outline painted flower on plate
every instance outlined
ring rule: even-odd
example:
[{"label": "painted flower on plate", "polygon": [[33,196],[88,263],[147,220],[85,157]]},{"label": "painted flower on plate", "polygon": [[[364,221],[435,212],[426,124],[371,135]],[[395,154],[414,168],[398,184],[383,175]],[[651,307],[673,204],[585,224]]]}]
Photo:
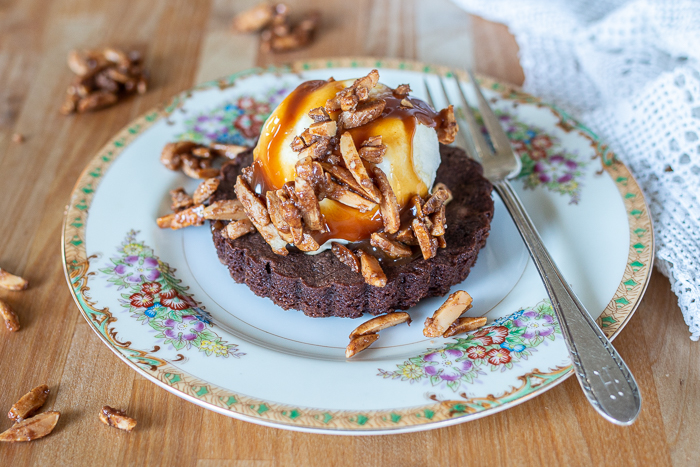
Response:
[{"label": "painted flower on plate", "polygon": [[168,338],[177,340],[182,339],[189,341],[195,340],[198,333],[204,330],[205,326],[202,322],[197,320],[193,315],[184,315],[181,322],[176,321],[172,319],[166,319],[163,323],[165,329],[163,334]]},{"label": "painted flower on plate", "polygon": [[578,167],[578,163],[573,160],[565,158],[562,154],[550,156],[547,163],[539,161],[535,164],[533,171],[538,175],[539,180],[543,183],[548,183],[554,181],[560,184],[566,183],[572,180]]},{"label": "painted flower on plate", "polygon": [[207,340],[201,340],[200,348],[202,351],[214,353],[218,356],[226,356],[228,352],[228,348],[225,346],[213,341]]},{"label": "painted flower on plate", "polygon": [[181,311],[190,308],[190,303],[182,296],[172,289],[167,291],[160,294],[161,304],[173,310]]},{"label": "painted flower on plate", "polygon": [[114,272],[119,275],[124,275],[124,281],[131,283],[141,283],[144,279],[147,281],[154,281],[162,275],[158,269],[158,260],[152,257],[143,257],[135,255],[129,255],[124,258],[122,263],[115,265]]},{"label": "painted flower on plate", "polygon": [[154,304],[154,299],[152,295],[141,293],[133,293],[129,298],[131,305],[138,308],[148,308]]},{"label": "painted flower on plate", "polygon": [[472,359],[481,359],[485,357],[486,355],[486,350],[484,347],[480,346],[472,346],[474,347],[470,347],[465,351],[467,352],[467,356]]},{"label": "painted flower on plate", "polygon": [[555,332],[555,325],[554,318],[548,314],[542,314],[542,317],[537,311],[529,310],[525,312],[518,318],[514,320],[515,326],[526,328],[525,332],[520,336],[525,339],[531,339],[537,337],[547,337]]},{"label": "painted flower on plate", "polygon": [[496,365],[505,364],[511,361],[511,356],[510,351],[504,348],[496,348],[498,349],[493,349],[487,352],[486,355],[488,362],[492,364],[492,365]]},{"label": "painted flower on plate", "polygon": [[500,344],[505,341],[505,340],[508,335],[508,328],[503,326],[490,326],[482,329],[473,334],[473,340],[482,344],[486,346],[494,344]]},{"label": "painted flower on plate", "polygon": [[160,284],[156,282],[147,282],[143,284],[142,283],[141,290],[143,293],[152,295],[156,294],[160,292],[162,288],[161,284]]},{"label": "painted flower on plate", "polygon": [[469,371],[473,365],[469,360],[457,361],[460,357],[464,356],[464,352],[456,349],[446,349],[433,352],[426,355],[422,358],[425,362],[424,370],[427,375],[432,376],[436,376],[445,381],[454,381],[460,378],[464,373]]}]

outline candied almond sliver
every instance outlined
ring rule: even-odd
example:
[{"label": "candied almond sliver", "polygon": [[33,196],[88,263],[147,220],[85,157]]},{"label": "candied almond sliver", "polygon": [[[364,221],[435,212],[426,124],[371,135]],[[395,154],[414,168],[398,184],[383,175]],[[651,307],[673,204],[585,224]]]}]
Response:
[{"label": "candied almond sliver", "polygon": [[449,296],[447,300],[435,312],[432,317],[426,318],[423,334],[427,337],[435,337],[442,336],[452,324],[456,321],[458,317],[471,308],[472,300],[471,296],[465,291],[459,290]]},{"label": "candied almond sliver", "polygon": [[14,275],[0,268],[0,287],[8,290],[17,291],[26,289],[30,283],[27,280],[19,276]]},{"label": "candied almond sliver", "polygon": [[11,408],[8,414],[8,418],[18,422],[30,417],[44,405],[49,393],[49,389],[47,385],[41,385],[34,388],[29,392],[22,396]]},{"label": "candied almond sliver", "polygon": [[42,413],[17,423],[2,433],[0,433],[0,442],[25,442],[34,440],[46,436],[52,432],[58,421],[60,416],[60,412],[52,411]]},{"label": "candied almond sliver", "polygon": [[367,348],[379,338],[379,334],[364,334],[366,335],[361,335],[351,340],[346,349],[346,358],[351,358],[360,352]]},{"label": "candied almond sliver", "polygon": [[350,340],[359,336],[377,333],[382,330],[406,322],[409,326],[411,322],[410,314],[404,312],[391,312],[371,319],[363,323],[353,330],[349,336]]}]

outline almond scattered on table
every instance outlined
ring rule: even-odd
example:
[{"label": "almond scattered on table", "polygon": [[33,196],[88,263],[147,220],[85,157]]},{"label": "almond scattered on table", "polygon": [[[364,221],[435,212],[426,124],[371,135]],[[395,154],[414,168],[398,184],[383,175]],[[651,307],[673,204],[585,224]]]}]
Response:
[{"label": "almond scattered on table", "polygon": [[26,442],[41,438],[51,433],[55,427],[60,417],[60,412],[54,411],[49,411],[24,420],[15,424],[7,430],[0,434],[0,442]]},{"label": "almond scattered on table", "polygon": [[100,420],[106,425],[120,429],[129,432],[133,430],[137,423],[135,419],[128,417],[124,411],[113,408],[109,406],[103,406],[99,415]]},{"label": "almond scattered on table", "polygon": [[98,110],[115,104],[120,100],[135,93],[142,94],[146,92],[148,84],[148,74],[143,68],[141,53],[137,51],[126,52],[110,46],[102,49],[86,50],[81,51],[75,50],[68,55],[68,66],[76,75],[72,83],[67,90],[67,95],[61,110],[63,114],[79,113]]},{"label": "almond scattered on table", "polygon": [[19,276],[14,275],[0,268],[0,288],[4,288],[8,290],[17,291],[26,289],[30,283],[27,280]]},{"label": "almond scattered on table", "polygon": [[289,19],[289,7],[283,3],[274,4],[269,2],[264,2],[239,14],[233,19],[232,28],[235,32],[248,33],[261,31],[261,47],[262,51],[282,52],[299,49],[311,43],[320,19],[320,13],[316,11],[306,12],[301,20],[293,25]]},{"label": "almond scattered on table", "polygon": [[26,394],[21,397],[11,408],[8,414],[8,417],[16,422],[19,422],[32,416],[43,406],[49,394],[49,390],[48,386],[44,384],[36,387]]},{"label": "almond scattered on table", "polygon": [[12,332],[16,332],[20,330],[20,325],[19,320],[16,314],[10,305],[4,300],[0,299],[0,316],[5,320],[5,324],[8,330]]}]

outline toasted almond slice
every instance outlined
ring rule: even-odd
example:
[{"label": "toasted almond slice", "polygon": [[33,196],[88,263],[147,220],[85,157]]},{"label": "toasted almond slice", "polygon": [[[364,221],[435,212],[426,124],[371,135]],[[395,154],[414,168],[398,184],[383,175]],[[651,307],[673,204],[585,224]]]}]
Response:
[{"label": "toasted almond slice", "polygon": [[411,322],[410,314],[403,312],[391,312],[371,319],[363,323],[351,332],[349,336],[351,340],[359,336],[377,333],[382,330],[406,322],[409,326]]},{"label": "toasted almond slice", "polygon": [[170,224],[170,228],[174,230],[180,229],[186,227],[203,225],[205,220],[202,213],[204,208],[205,207],[201,204],[196,205],[176,213]]},{"label": "toasted almond slice", "polygon": [[34,388],[29,392],[22,396],[11,408],[8,414],[8,417],[16,422],[19,422],[32,416],[44,405],[49,393],[49,389],[47,385],[41,385]]},{"label": "toasted almond slice", "polygon": [[0,300],[0,315],[5,321],[6,326],[9,331],[16,332],[20,330],[20,325],[19,320],[16,314],[12,308],[8,303],[1,299]]},{"label": "toasted almond slice", "polygon": [[359,154],[361,158],[369,162],[377,164],[382,162],[384,155],[386,151],[386,146],[381,145],[379,146],[364,146],[359,149]]},{"label": "toasted almond slice", "polygon": [[272,222],[282,238],[284,240],[288,243],[293,243],[293,238],[289,224],[284,219],[281,213],[281,202],[275,191],[269,189],[266,193],[267,208]]},{"label": "toasted almond slice", "polygon": [[200,183],[193,195],[193,200],[195,204],[200,204],[208,200],[218,187],[221,181],[217,178],[209,178]]},{"label": "toasted almond slice", "polygon": [[263,238],[270,246],[273,252],[279,255],[287,256],[289,252],[286,248],[287,243],[281,237],[271,221],[266,207],[249,187],[246,181],[240,176],[238,176],[235,188],[236,195],[241,202],[246,213],[253,224]]},{"label": "toasted almond slice", "polygon": [[331,120],[330,116],[324,107],[316,107],[318,108],[311,109],[308,114],[310,118],[316,122],[322,122]]},{"label": "toasted almond slice", "polygon": [[231,160],[236,160],[240,154],[249,149],[248,147],[239,145],[219,143],[212,143],[209,148],[214,151],[217,155],[225,157]]},{"label": "toasted almond slice", "polygon": [[19,276],[14,275],[0,268],[0,287],[8,290],[17,291],[26,289],[30,283],[27,280]]},{"label": "toasted almond slice", "polygon": [[446,220],[445,213],[446,209],[444,204],[438,211],[430,216],[430,220],[433,224],[430,230],[430,234],[436,237],[444,235],[446,230]]},{"label": "toasted almond slice", "polygon": [[468,332],[479,328],[483,326],[488,322],[486,317],[460,317],[443,333],[443,337],[447,338],[455,335]]},{"label": "toasted almond slice", "polygon": [[109,406],[103,406],[99,415],[100,420],[106,425],[120,429],[129,432],[133,430],[137,423],[135,419],[127,416],[124,411],[113,408]]},{"label": "toasted almond slice", "polygon": [[231,200],[222,200],[214,202],[202,210],[202,215],[205,219],[212,220],[240,220],[248,218],[241,202],[236,199]]},{"label": "toasted almond slice", "polygon": [[337,165],[322,162],[321,165],[325,171],[329,173],[336,178],[340,182],[346,185],[361,195],[367,196],[362,188],[359,184],[355,179],[350,171],[344,168]]},{"label": "toasted almond slice", "polygon": [[400,84],[395,90],[394,88],[393,94],[399,98],[403,98],[407,97],[411,90],[410,86],[407,84]]},{"label": "toasted almond slice", "polygon": [[400,227],[400,217],[399,208],[396,197],[390,185],[387,177],[379,167],[375,167],[373,171],[377,185],[381,194],[380,208],[385,232],[392,234],[397,232]]},{"label": "toasted almond slice", "polygon": [[45,436],[51,433],[58,421],[61,413],[54,411],[42,413],[30,418],[17,423],[4,432],[0,434],[0,442],[22,442],[31,441]]},{"label": "toasted almond slice", "polygon": [[414,108],[414,106],[408,98],[403,98],[400,103],[401,105],[402,106],[408,108]]},{"label": "toasted almond slice", "polygon": [[426,318],[423,334],[427,337],[435,337],[442,336],[451,325],[456,321],[458,317],[471,308],[472,298],[467,292],[460,290],[449,296],[447,300],[435,312],[431,318]]},{"label": "toasted almond slice", "polygon": [[266,225],[271,222],[268,211],[265,205],[249,187],[245,180],[240,176],[238,176],[235,187],[236,196],[241,203],[246,214],[253,222],[256,226],[261,225]]},{"label": "toasted almond slice", "polygon": [[282,217],[289,226],[292,237],[292,243],[296,244],[303,242],[303,226],[301,214],[299,210],[296,206],[285,189],[279,189],[276,193],[280,203],[280,212]]},{"label": "toasted almond slice", "polygon": [[223,236],[231,240],[234,240],[238,238],[247,234],[255,232],[255,228],[251,221],[247,218],[246,218],[230,222],[225,228],[222,232]]},{"label": "toasted almond slice", "polygon": [[302,140],[306,146],[310,145],[310,144],[315,141],[313,136],[310,132],[308,128],[304,130],[301,135],[299,135]]},{"label": "toasted almond slice", "polygon": [[212,156],[210,149],[206,147],[200,146],[202,147],[197,147],[192,150],[191,152],[194,156],[205,159],[209,159],[213,157]]},{"label": "toasted almond slice", "polygon": [[381,193],[374,184],[368,174],[356,148],[351,135],[347,132],[342,134],[340,141],[340,150],[346,166],[356,181],[362,189],[362,191],[368,195],[370,199],[378,203],[382,200]]},{"label": "toasted almond slice", "polygon": [[181,209],[188,208],[194,204],[193,198],[185,192],[184,188],[180,187],[181,188],[174,189],[170,191],[171,203],[171,208],[173,211],[177,211]]},{"label": "toasted almond slice", "polygon": [[372,246],[379,248],[389,256],[393,258],[409,257],[413,254],[410,248],[396,241],[390,240],[385,233],[381,232],[372,232],[370,242]]},{"label": "toasted almond slice", "polygon": [[426,226],[421,220],[417,218],[412,221],[411,227],[421,249],[424,259],[428,259],[435,256],[437,248],[437,241],[432,238]]},{"label": "toasted almond slice", "polygon": [[445,200],[444,204],[446,205],[453,200],[453,195],[451,191],[444,183],[440,182],[439,182],[435,184],[431,193],[435,193],[439,190],[446,190],[448,194],[448,196],[447,200]]},{"label": "toasted almond slice", "polygon": [[182,169],[183,173],[189,177],[195,179],[205,179],[215,177],[219,174],[219,169],[210,167],[208,168],[199,168],[191,166],[187,164],[183,164]]},{"label": "toasted almond slice", "polygon": [[346,358],[351,358],[358,353],[366,349],[379,338],[379,334],[366,334],[357,337],[351,340],[346,349]]},{"label": "toasted almond slice", "polygon": [[344,264],[351,268],[355,273],[360,273],[360,262],[356,255],[349,249],[345,246],[341,244],[336,242],[332,242],[332,251],[335,256]]},{"label": "toasted almond slice", "polygon": [[423,220],[425,216],[423,210],[423,202],[422,198],[418,195],[413,195],[409,201],[409,206],[414,218],[417,218]]},{"label": "toasted almond slice", "polygon": [[361,144],[361,147],[379,147],[384,146],[382,143],[382,136],[380,135],[375,135],[377,136],[372,136],[370,137]]},{"label": "toasted almond slice", "polygon": [[294,244],[299,250],[309,252],[313,251],[317,251],[320,247],[318,243],[313,237],[308,229],[304,229],[303,236],[301,241]]},{"label": "toasted almond slice", "polygon": [[307,227],[313,230],[322,230],[325,226],[322,218],[318,199],[315,193],[315,186],[312,180],[306,177],[304,172],[300,172],[298,163],[297,171],[297,175],[294,182],[294,190],[298,201],[297,206]]},{"label": "toasted almond slice", "polygon": [[358,250],[357,254],[359,255],[361,264],[361,271],[364,279],[367,284],[378,287],[383,287],[387,284],[387,279],[377,259],[372,255],[367,253],[362,250]]},{"label": "toasted almond slice", "polygon": [[451,194],[449,191],[441,187],[433,191],[433,193],[428,200],[424,203],[423,208],[423,215],[429,215],[433,213],[438,212],[445,203]]},{"label": "toasted almond slice", "polygon": [[182,164],[181,155],[189,152],[198,145],[196,142],[190,141],[180,141],[166,144],[162,151],[160,159],[161,163],[171,170],[178,170]]},{"label": "toasted almond slice", "polygon": [[438,139],[441,144],[449,144],[453,143],[459,128],[455,118],[453,105],[449,105],[448,107],[440,111],[439,114],[442,120],[437,129]]},{"label": "toasted almond slice", "polygon": [[324,121],[313,123],[307,130],[313,135],[324,137],[331,137],[336,135],[337,129],[337,125],[335,121],[330,120],[328,121]]},{"label": "toasted almond slice", "polygon": [[172,223],[175,218],[175,213],[173,213],[157,218],[156,221],[159,228],[163,229],[167,228],[171,228]]},{"label": "toasted almond slice", "polygon": [[326,173],[327,177],[325,191],[326,198],[332,199],[340,203],[359,210],[361,212],[367,212],[371,211],[377,207],[377,203],[372,202],[343,186],[337,184],[332,181],[330,174]]},{"label": "toasted almond slice", "polygon": [[260,30],[269,24],[275,16],[275,7],[272,3],[264,2],[259,4],[236,15],[233,20],[232,25],[233,30],[237,32],[252,32]]},{"label": "toasted almond slice", "polygon": [[338,124],[341,129],[349,129],[359,127],[369,123],[380,117],[386,105],[386,101],[383,99],[377,99],[360,103],[354,110],[344,111],[338,116]]},{"label": "toasted almond slice", "polygon": [[296,152],[299,152],[303,150],[306,146],[305,142],[299,136],[295,136],[292,141],[290,145],[291,149]]},{"label": "toasted almond slice", "polygon": [[437,240],[438,248],[446,248],[447,244],[446,243],[446,239],[445,241],[444,236],[439,236],[434,238]]},{"label": "toasted almond slice", "polygon": [[399,230],[395,235],[395,239],[400,242],[407,245],[418,245],[418,242],[410,226],[406,226],[399,229]]}]

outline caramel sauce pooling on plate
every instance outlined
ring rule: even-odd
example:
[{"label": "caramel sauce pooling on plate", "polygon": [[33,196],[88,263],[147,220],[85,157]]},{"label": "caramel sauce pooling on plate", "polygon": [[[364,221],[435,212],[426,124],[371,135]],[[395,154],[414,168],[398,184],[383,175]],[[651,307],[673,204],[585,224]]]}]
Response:
[{"label": "caramel sauce pooling on plate", "polygon": [[[263,198],[268,190],[281,189],[285,183],[293,182],[298,153],[292,151],[290,145],[294,137],[300,134],[314,122],[307,114],[313,108],[325,106],[326,101],[353,82],[313,80],[302,83],[281,103],[264,124],[258,144],[254,151],[253,178],[253,190]],[[429,189],[414,170],[412,140],[418,123],[435,129],[441,122],[440,116],[422,100],[409,98],[413,108],[401,106],[401,99],[394,96],[391,89],[379,83],[371,92],[371,98],[382,98],[387,103],[381,116],[368,124],[348,130],[358,148],[370,137],[380,135],[387,148],[384,159],[390,162],[391,170],[387,175],[394,191],[401,211],[406,209],[409,200],[415,193],[426,197]],[[383,225],[378,208],[364,213],[330,199],[324,199],[320,203],[322,213],[325,220],[326,230],[313,232],[314,238],[321,244],[330,239],[342,239],[352,242],[367,240],[372,233],[381,229]],[[365,161],[365,165],[370,174],[374,164]],[[335,112],[330,116],[336,121],[339,112]]]}]

